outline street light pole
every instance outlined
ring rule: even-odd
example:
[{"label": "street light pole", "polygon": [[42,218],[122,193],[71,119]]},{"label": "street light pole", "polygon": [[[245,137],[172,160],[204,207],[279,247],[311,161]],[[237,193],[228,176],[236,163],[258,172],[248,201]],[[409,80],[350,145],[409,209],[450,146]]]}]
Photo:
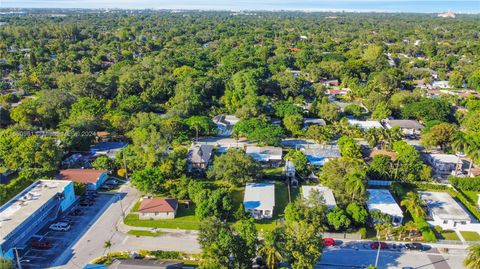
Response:
[{"label": "street light pole", "polygon": [[375,268],[378,268],[378,264],[380,252],[381,247],[380,238],[378,231],[377,232],[377,237],[378,241],[377,239],[378,246],[376,258],[375,264]]},{"label": "street light pole", "polygon": [[17,248],[15,247],[14,249],[17,262],[17,265],[19,269],[22,269],[22,266],[20,261],[20,257],[19,257]]}]

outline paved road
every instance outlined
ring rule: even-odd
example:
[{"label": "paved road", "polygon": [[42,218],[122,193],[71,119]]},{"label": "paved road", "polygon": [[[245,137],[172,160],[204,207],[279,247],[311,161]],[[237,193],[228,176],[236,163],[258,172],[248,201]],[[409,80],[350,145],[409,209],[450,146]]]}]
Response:
[{"label": "paved road", "polygon": [[[380,254],[378,266],[379,269],[390,268],[397,268],[410,267],[418,269],[457,269],[464,268],[462,263],[465,257],[465,252],[461,250],[450,251],[450,254],[440,254],[435,248],[427,252],[403,251],[398,251],[382,250]],[[367,249],[356,249],[333,247],[325,249],[320,263],[314,267],[317,269],[334,269],[365,268],[369,265],[375,263],[376,251]]]},{"label": "paved road", "polygon": [[[194,253],[199,253],[200,249],[195,235],[186,233],[182,231],[169,233],[156,237],[143,237],[139,238],[127,235],[118,230],[118,223],[122,221],[123,217],[136,200],[138,195],[138,191],[126,184],[118,191],[124,194],[118,194],[118,199],[108,207],[95,223],[93,223],[86,233],[81,237],[77,243],[63,253],[61,258],[55,262],[56,268],[83,268],[83,266],[98,257],[106,253],[113,251],[136,251],[140,249],[155,250],[173,250]],[[112,244],[111,248],[107,250],[104,246],[104,242],[109,240]]]}]

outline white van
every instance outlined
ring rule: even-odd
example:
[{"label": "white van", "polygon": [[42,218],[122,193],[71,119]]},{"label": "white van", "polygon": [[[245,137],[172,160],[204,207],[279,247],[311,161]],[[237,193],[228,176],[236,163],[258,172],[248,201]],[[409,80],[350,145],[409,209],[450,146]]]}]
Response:
[{"label": "white van", "polygon": [[70,230],[71,226],[69,223],[63,222],[58,222],[49,226],[49,229],[55,231],[66,231]]}]

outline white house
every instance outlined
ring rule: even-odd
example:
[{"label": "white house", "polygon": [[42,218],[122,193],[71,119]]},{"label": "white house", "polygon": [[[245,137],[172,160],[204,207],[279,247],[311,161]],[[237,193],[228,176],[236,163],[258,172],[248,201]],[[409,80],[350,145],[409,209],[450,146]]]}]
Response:
[{"label": "white house", "polygon": [[173,198],[169,199],[161,198],[152,198],[150,199],[143,199],[138,210],[139,214],[139,219],[174,219],[178,208],[178,200]]},{"label": "white house", "polygon": [[457,165],[458,164],[461,170],[462,164],[463,164],[461,159],[457,156],[452,154],[440,154],[432,153],[430,154],[425,154],[427,162],[431,165],[436,173],[443,174],[450,174],[456,169]]},{"label": "white house", "polygon": [[428,221],[430,225],[435,226],[439,225],[444,229],[461,228],[462,225],[466,225],[471,223],[471,219],[467,212],[446,192],[434,192],[420,191],[421,199],[425,201],[428,209],[428,213],[432,220]]},{"label": "white house", "polygon": [[217,133],[219,136],[223,136],[227,137],[232,135],[234,125],[238,123],[240,119],[233,115],[226,115],[223,114],[216,116],[213,118],[213,122],[217,125]]},{"label": "white house", "polygon": [[432,83],[432,87],[435,89],[444,89],[451,88],[449,84],[449,81],[433,81]]},{"label": "white house", "polygon": [[304,199],[308,199],[312,193],[313,192],[317,191],[323,199],[323,201],[329,210],[337,206],[335,198],[331,189],[327,187],[318,185],[319,186],[302,186],[302,196]]},{"label": "white house", "polygon": [[369,198],[367,202],[367,206],[369,211],[378,210],[386,214],[390,215],[392,219],[392,223],[395,225],[400,225],[403,220],[403,212],[394,199],[389,190],[385,189],[366,189],[369,194]]},{"label": "white house", "polygon": [[347,119],[348,123],[353,126],[356,126],[362,130],[365,131],[369,129],[377,128],[378,129],[383,129],[383,128],[382,124],[378,121],[363,121],[352,119]]},{"label": "white house", "polygon": [[417,121],[415,120],[386,120],[385,122],[385,126],[389,129],[393,128],[393,127],[397,126],[401,129],[403,134],[406,135],[419,135],[421,130],[425,127]]},{"label": "white house", "polygon": [[260,162],[265,163],[269,165],[274,167],[278,167],[280,165],[282,158],[282,148],[280,147],[267,146],[263,147],[253,146],[247,146],[246,149],[246,155],[248,155]]},{"label": "white house", "polygon": [[334,145],[324,145],[320,148],[302,149],[310,164],[316,166],[322,166],[328,161],[334,158],[338,158],[342,156],[341,155],[338,146]]},{"label": "white house", "polygon": [[256,219],[262,219],[266,218],[269,219],[273,217],[273,212],[275,204],[275,188],[274,184],[266,183],[247,183],[245,189],[244,200],[243,204],[246,212],[250,213]]}]

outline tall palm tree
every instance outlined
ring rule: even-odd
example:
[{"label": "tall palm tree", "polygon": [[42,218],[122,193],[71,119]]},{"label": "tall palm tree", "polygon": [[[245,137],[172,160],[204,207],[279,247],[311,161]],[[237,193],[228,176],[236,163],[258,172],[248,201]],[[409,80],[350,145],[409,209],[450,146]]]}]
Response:
[{"label": "tall palm tree", "polygon": [[480,245],[473,245],[468,248],[468,254],[465,260],[464,259],[464,264],[467,268],[472,269],[480,269]]},{"label": "tall palm tree", "polygon": [[420,198],[420,194],[419,194],[415,192],[408,192],[405,198],[401,201],[401,205],[406,207],[409,212],[414,216],[418,216],[422,217],[425,216],[425,211],[423,208],[424,201]]},{"label": "tall palm tree", "polygon": [[353,173],[355,174],[346,175],[345,178],[346,182],[345,184],[346,190],[348,194],[352,195],[352,200],[350,201],[354,201],[357,193],[359,197],[360,196],[364,194],[366,190],[366,188],[361,175],[357,173]]},{"label": "tall palm tree", "polygon": [[[457,151],[458,155],[465,154],[468,150],[469,152],[470,143],[468,139],[467,135],[460,131],[455,134],[454,139],[452,144],[452,148],[456,151]],[[455,175],[459,174],[458,173],[460,158],[458,158],[458,162],[455,169]],[[472,160],[470,160],[470,163],[472,163]]]},{"label": "tall palm tree", "polygon": [[473,164],[475,162],[480,162],[480,138],[476,135],[469,135],[467,139],[468,139],[468,145],[465,152],[470,159],[469,172],[468,171],[470,177],[471,176]]},{"label": "tall palm tree", "polygon": [[262,247],[259,250],[259,254],[264,258],[269,269],[275,269],[277,268],[277,264],[283,259],[283,257],[280,252],[277,242],[276,238],[277,236],[275,231],[271,231],[273,232],[269,232],[265,233],[264,239],[262,243]]}]

